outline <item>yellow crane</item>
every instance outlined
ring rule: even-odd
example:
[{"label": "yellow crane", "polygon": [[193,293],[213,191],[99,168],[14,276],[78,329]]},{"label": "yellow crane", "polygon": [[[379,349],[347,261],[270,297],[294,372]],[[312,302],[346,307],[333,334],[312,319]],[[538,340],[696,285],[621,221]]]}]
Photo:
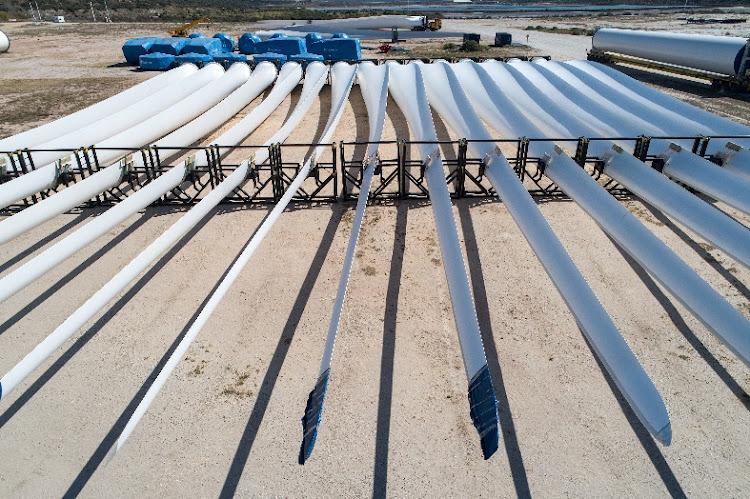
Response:
[{"label": "yellow crane", "polygon": [[168,32],[171,36],[178,37],[188,37],[190,29],[202,23],[208,22],[211,20],[207,17],[203,17],[201,18],[190,22]]}]

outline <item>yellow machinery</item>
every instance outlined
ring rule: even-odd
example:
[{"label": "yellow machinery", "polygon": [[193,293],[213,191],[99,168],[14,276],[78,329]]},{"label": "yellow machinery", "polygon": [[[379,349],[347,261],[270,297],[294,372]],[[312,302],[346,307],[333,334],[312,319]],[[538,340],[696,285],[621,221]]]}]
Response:
[{"label": "yellow machinery", "polygon": [[425,15],[422,19],[422,25],[412,28],[412,31],[436,31],[442,29],[442,21],[439,17],[433,20],[429,20]]},{"label": "yellow machinery", "polygon": [[198,25],[202,23],[208,22],[211,20],[207,17],[203,17],[201,18],[181,26],[168,32],[171,36],[178,37],[189,37],[189,30]]}]

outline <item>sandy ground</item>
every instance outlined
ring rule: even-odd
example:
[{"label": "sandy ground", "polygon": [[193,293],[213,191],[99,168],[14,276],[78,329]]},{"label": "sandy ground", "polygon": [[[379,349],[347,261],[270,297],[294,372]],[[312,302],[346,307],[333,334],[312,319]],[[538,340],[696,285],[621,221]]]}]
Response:
[{"label": "sandy ground", "polygon": [[[539,200],[539,206],[664,397],[672,419],[674,443],[668,448],[654,442],[612,387],[563,302],[502,203],[495,200],[459,200],[454,207],[500,408],[503,439],[495,456],[484,462],[468,412],[465,377],[431,207],[419,201],[375,205],[368,208],[344,311],[320,433],[312,459],[303,467],[297,464],[305,399],[315,381],[353,216],[351,204],[295,206],[284,213],[187,354],[121,452],[106,466],[106,454],[181,336],[268,211],[268,206],[221,206],[0,404],[0,497],[154,497],[320,497],[453,497],[571,496],[618,497],[746,497],[750,488],[750,372],[674,299],[619,250],[581,209],[568,200]],[[138,213],[0,306],[0,371],[4,373],[183,213],[181,209],[157,206]],[[92,102],[150,76],[117,66],[122,39],[93,35],[77,45],[75,31],[34,35],[31,27],[1,26],[13,38],[13,52],[2,56],[2,81],[107,79],[86,88]],[[635,198],[622,203],[746,316],[750,318],[750,272],[696,235]],[[102,211],[84,209],[59,216],[0,248],[0,276],[5,275]],[[685,80],[671,93],[747,122],[747,101],[735,96],[702,97],[706,85]],[[562,59],[584,56],[588,38],[532,32],[530,42]],[[334,141],[365,137],[367,132],[364,105],[355,88]],[[290,141],[311,141],[327,117],[328,88]],[[296,93],[247,141],[258,144],[272,135],[287,114]],[[408,136],[402,116],[390,102],[384,139]],[[35,124],[1,118],[4,136]],[[503,31],[508,25],[483,20],[474,30]],[[123,31],[128,37],[160,32],[146,25]],[[747,226],[750,218],[721,204],[716,205]],[[0,93],[4,104],[29,95],[20,87],[16,94]],[[42,122],[84,104],[50,110]],[[455,21],[454,31],[480,21]],[[76,51],[55,52],[62,40]],[[644,76],[651,84],[666,84],[660,77]]]}]

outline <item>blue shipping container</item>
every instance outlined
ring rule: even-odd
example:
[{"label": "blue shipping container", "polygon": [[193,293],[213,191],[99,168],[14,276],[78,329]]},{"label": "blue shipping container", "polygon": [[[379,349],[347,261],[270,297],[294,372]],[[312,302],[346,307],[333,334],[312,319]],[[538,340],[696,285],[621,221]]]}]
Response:
[{"label": "blue shipping container", "polygon": [[153,53],[140,56],[139,61],[141,70],[162,71],[169,69],[175,62],[175,56],[161,53]]},{"label": "blue shipping container", "polygon": [[174,56],[179,55],[190,40],[188,38],[173,37],[169,38],[158,38],[150,48],[150,53],[158,53],[174,55]]},{"label": "blue shipping container", "polygon": [[268,52],[287,55],[288,56],[307,52],[305,40],[301,38],[293,37],[278,37],[263,41],[256,45],[256,50],[260,53]]},{"label": "blue shipping container", "polygon": [[182,54],[196,53],[197,54],[213,55],[222,52],[223,48],[221,40],[214,38],[207,38],[197,38],[191,39],[189,43],[182,49]]},{"label": "blue shipping container", "polygon": [[122,48],[123,54],[127,62],[135,65],[139,64],[139,57],[148,53],[150,48],[158,38],[152,37],[145,37],[141,38],[136,38],[129,40],[123,44]]},{"label": "blue shipping container", "polygon": [[358,38],[335,38],[333,39],[325,40],[312,44],[309,48],[309,52],[321,55],[327,60],[335,61],[344,60],[362,60],[360,41]]}]

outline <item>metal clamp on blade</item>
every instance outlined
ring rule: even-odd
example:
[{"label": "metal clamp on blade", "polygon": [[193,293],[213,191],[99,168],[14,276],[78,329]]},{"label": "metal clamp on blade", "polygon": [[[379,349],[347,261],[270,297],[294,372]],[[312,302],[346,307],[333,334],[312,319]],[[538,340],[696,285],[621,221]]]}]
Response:
[{"label": "metal clamp on blade", "polygon": [[[551,165],[555,159],[551,153],[545,152],[543,156],[539,159],[539,163],[538,167],[541,174],[544,174],[547,167]],[[553,150],[554,154],[558,155],[563,155],[564,151],[557,145],[554,145]]]},{"label": "metal clamp on blade", "polygon": [[133,170],[134,163],[133,158],[133,153],[127,155],[119,160],[118,165],[120,172],[120,181],[128,174]]},{"label": "metal clamp on blade", "polygon": [[440,149],[438,148],[431,154],[427,155],[422,165],[424,170],[425,170],[430,167],[435,160],[441,157]]},{"label": "metal clamp on blade", "polygon": [[493,150],[485,154],[483,158],[482,157],[483,166],[488,166],[493,161],[498,158],[503,157],[503,155],[499,147],[495,146]]},{"label": "metal clamp on blade", "polygon": [[362,163],[362,171],[366,170],[369,165],[375,160],[374,174],[381,174],[382,166],[380,161],[379,150],[374,153],[363,158]]},{"label": "metal clamp on blade", "polygon": [[255,182],[258,177],[257,167],[255,161],[255,153],[252,153],[248,159],[248,164],[246,176],[246,179],[251,179]]},{"label": "metal clamp on blade", "polygon": [[190,174],[194,171],[196,163],[196,155],[194,154],[190,154],[184,161],[185,171],[186,175]]},{"label": "metal clamp on blade", "polygon": [[655,160],[652,164],[654,168],[661,172],[665,166],[669,165],[674,156],[682,152],[682,147],[676,144],[671,143],[665,151],[658,153]]},{"label": "metal clamp on blade", "polygon": [[72,155],[68,155],[55,161],[56,177],[59,183],[67,183],[74,180],[72,169]]},{"label": "metal clamp on blade", "polygon": [[726,163],[732,160],[742,149],[741,147],[731,142],[727,142],[722,150],[719,150],[712,155],[709,159],[713,162],[721,166]]},{"label": "metal clamp on blade", "polygon": [[[309,161],[310,163],[310,167],[308,170],[307,178],[314,178],[318,183],[320,180],[320,173],[317,167],[316,162],[317,158],[316,149],[311,156]],[[299,167],[296,172],[299,173]]]}]

